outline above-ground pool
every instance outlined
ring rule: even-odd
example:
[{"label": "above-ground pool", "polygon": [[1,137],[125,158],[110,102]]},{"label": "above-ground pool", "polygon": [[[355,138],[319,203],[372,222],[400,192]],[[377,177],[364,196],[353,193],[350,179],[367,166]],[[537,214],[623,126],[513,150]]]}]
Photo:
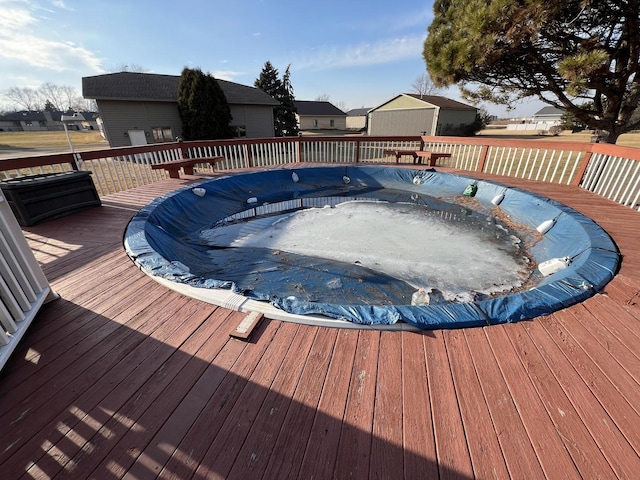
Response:
[{"label": "above-ground pool", "polygon": [[344,166],[326,166],[258,171],[205,180],[156,199],[133,218],[124,234],[127,254],[146,273],[174,289],[214,304],[242,311],[259,310],[273,318],[338,326],[374,325],[384,328],[408,326],[422,329],[479,326],[511,322],[547,314],[589,298],[612,279],[618,267],[619,253],[610,236],[590,219],[555,201],[514,188],[429,169]]}]

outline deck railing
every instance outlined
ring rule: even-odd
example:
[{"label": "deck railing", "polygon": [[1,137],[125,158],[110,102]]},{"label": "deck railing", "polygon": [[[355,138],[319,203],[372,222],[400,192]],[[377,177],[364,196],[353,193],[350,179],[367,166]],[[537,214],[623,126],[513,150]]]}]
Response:
[{"label": "deck railing", "polygon": [[35,258],[4,196],[0,192],[0,370],[4,365],[33,320],[37,312],[49,296],[53,296],[49,284]]},{"label": "deck railing", "polygon": [[[438,165],[460,171],[471,176],[476,172],[577,186],[629,207],[640,211],[640,149],[602,144],[537,140],[519,140],[476,137],[378,137],[350,136],[338,137],[305,136],[292,138],[246,139],[218,141],[179,142],[0,160],[0,179],[76,170],[90,170],[100,196],[156,182],[168,177],[163,169],[152,169],[151,165],[186,158],[194,159],[221,156],[226,160],[215,164],[215,171],[224,171],[302,163],[336,163],[373,164],[396,163],[396,157],[387,153],[391,150],[427,150],[452,154],[449,158],[441,158]],[[0,369],[47,296],[51,295],[50,288],[4,198],[0,194],[0,299]],[[215,173],[210,163],[197,164],[198,173]],[[402,156],[398,163],[412,163],[412,156]]]},{"label": "deck railing", "polygon": [[[150,165],[185,158],[194,159],[221,156],[225,158],[224,162],[217,163],[215,169],[223,171],[301,163],[356,163],[361,164],[396,163],[396,158],[386,153],[390,150],[427,150],[450,153],[452,157],[440,159],[438,165],[466,172],[477,172],[571,185],[577,185],[627,206],[637,208],[640,194],[640,149],[602,144],[541,140],[519,140],[473,137],[378,137],[350,136],[338,137],[305,136],[290,138],[246,139],[215,141],[179,142],[78,152],[36,157],[17,158],[0,161],[0,176],[5,178],[57,171],[66,171],[74,168],[91,171],[99,194],[104,195],[155,182],[168,177],[165,171],[152,169]],[[200,173],[214,173],[213,168],[206,162],[196,167]],[[411,163],[413,159],[408,156],[400,158],[400,163]]]}]

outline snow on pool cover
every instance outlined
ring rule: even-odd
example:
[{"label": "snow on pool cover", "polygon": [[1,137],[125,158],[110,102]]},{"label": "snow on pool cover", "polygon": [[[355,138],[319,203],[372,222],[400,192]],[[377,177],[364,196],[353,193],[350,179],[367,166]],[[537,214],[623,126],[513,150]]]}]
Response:
[{"label": "snow on pool cover", "polygon": [[[398,322],[421,328],[450,328],[497,324],[545,315],[588,298],[612,279],[618,267],[618,250],[609,236],[593,221],[562,204],[519,189],[432,170],[381,167],[325,166],[294,169],[267,170],[206,180],[154,200],[132,219],[125,233],[125,251],[144,272],[185,293],[235,309],[205,292],[232,291],[250,300],[237,309],[262,310],[265,301],[304,323],[314,323],[316,319],[334,319],[322,324],[394,325]],[[411,305],[412,294],[421,287],[429,293],[429,305]]]}]

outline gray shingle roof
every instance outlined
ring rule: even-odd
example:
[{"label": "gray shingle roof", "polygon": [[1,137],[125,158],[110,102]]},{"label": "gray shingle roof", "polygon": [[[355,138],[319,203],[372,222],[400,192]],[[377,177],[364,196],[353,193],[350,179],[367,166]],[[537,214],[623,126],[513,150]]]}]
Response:
[{"label": "gray shingle roof", "polygon": [[533,115],[534,117],[539,116],[558,116],[564,114],[564,111],[552,106],[548,106],[544,107],[538,111]]},{"label": "gray shingle roof", "polygon": [[[129,72],[115,73],[82,78],[83,96],[87,98],[106,100],[157,101],[176,102],[178,93],[180,76]],[[276,105],[280,105],[277,101],[264,92],[256,88],[243,85],[228,81],[217,79],[219,84],[225,95],[229,104]]]},{"label": "gray shingle roof", "polygon": [[366,116],[371,109],[372,108],[359,108],[357,109],[352,109],[347,112],[347,116]]},{"label": "gray shingle roof", "polygon": [[[15,112],[11,112],[4,115],[0,115],[0,121],[44,121],[48,120],[43,111],[19,111]],[[61,115],[70,115],[74,113],[73,109],[66,112],[54,111],[49,112],[53,121],[61,121]],[[94,119],[98,114],[94,112],[82,112],[82,113],[86,120]]]},{"label": "gray shingle roof", "polygon": [[296,107],[298,115],[313,116],[346,116],[346,114],[329,102],[323,101],[300,101],[296,100],[294,103]]},{"label": "gray shingle roof", "polygon": [[20,111],[16,112],[11,112],[0,116],[0,121],[44,121],[45,119],[44,113],[40,111]]}]

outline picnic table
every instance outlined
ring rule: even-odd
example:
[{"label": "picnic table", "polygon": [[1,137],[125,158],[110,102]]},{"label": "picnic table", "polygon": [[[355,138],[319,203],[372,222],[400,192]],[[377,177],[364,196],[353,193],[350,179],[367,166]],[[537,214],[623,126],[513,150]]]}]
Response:
[{"label": "picnic table", "polygon": [[213,167],[217,163],[225,160],[225,157],[221,156],[217,156],[213,157],[208,157],[189,159],[183,159],[167,161],[151,165],[152,169],[165,169],[169,174],[169,178],[180,178],[179,169],[183,167],[185,175],[194,175],[194,165],[208,163]]},{"label": "picnic table", "polygon": [[413,156],[413,164],[422,164],[423,159],[425,159],[425,163],[429,166],[435,166],[438,159],[443,158],[451,158],[451,153],[436,152],[420,150],[410,150],[388,149],[383,151],[385,155],[391,155],[396,157],[396,163],[399,163],[400,158],[403,156]]}]

